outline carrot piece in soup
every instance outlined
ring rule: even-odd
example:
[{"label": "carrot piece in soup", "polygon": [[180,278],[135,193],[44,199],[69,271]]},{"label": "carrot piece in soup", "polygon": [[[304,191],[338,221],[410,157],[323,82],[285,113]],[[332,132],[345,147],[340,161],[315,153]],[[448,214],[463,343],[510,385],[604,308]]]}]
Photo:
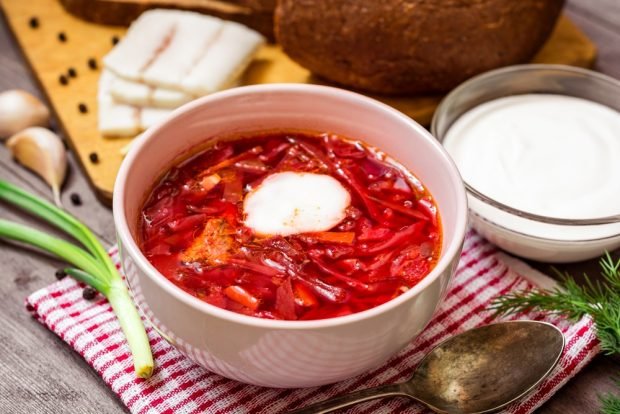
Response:
[{"label": "carrot piece in soup", "polygon": [[308,236],[313,239],[320,242],[329,243],[335,243],[352,244],[354,240],[355,236],[355,232],[334,232],[327,231],[323,232],[308,233]]},{"label": "carrot piece in soup", "polygon": [[299,305],[305,307],[312,307],[318,305],[318,300],[310,290],[303,284],[295,283],[294,288],[295,302]]},{"label": "carrot piece in soup", "polygon": [[258,308],[260,302],[259,299],[254,296],[241,286],[236,285],[232,285],[224,289],[224,294],[230,299],[254,311]]},{"label": "carrot piece in soup", "polygon": [[200,186],[201,186],[203,190],[207,192],[214,188],[221,180],[221,177],[217,174],[212,174],[202,178],[200,182]]},{"label": "carrot piece in soup", "polygon": [[233,237],[234,231],[225,219],[213,218],[208,220],[199,236],[195,238],[190,246],[182,253],[180,257],[182,261],[187,262],[203,261],[213,265],[226,263],[236,247],[236,244]]},{"label": "carrot piece in soup", "polygon": [[222,198],[226,201],[232,203],[237,203],[241,201],[243,197],[243,185],[242,181],[243,177],[243,173],[240,171],[226,170],[222,172],[222,180],[224,187]]}]

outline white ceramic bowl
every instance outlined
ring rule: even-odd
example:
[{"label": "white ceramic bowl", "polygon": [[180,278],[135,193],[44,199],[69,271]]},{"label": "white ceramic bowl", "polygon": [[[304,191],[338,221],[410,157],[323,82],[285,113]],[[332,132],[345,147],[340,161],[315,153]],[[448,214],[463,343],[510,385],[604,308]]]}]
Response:
[{"label": "white ceramic bowl", "polygon": [[[443,297],[459,258],[466,227],[467,208],[465,191],[457,169],[440,144],[422,127],[398,111],[367,97],[335,88],[308,85],[280,84],[236,88],[199,99],[177,110],[167,122],[150,129],[137,140],[121,166],[114,190],[114,216],[124,271],[137,304],[163,336],[185,354],[208,369],[229,378],[252,384],[273,387],[307,387],[331,383],[360,374],[379,365],[406,345],[423,330]],[[166,279],[149,263],[136,244],[139,214],[145,198],[156,180],[172,165],[179,155],[204,142],[237,133],[290,128],[334,133],[361,140],[386,152],[416,174],[435,197],[442,218],[443,236],[442,254],[434,270],[416,286],[390,302],[357,314],[323,320],[305,321],[278,321],[255,318],[217,308],[186,293]]]},{"label": "white ceramic bowl", "polygon": [[[467,189],[471,224],[478,232],[495,244],[507,251],[522,257],[545,262],[562,263],[575,262],[593,258],[620,247],[620,215],[588,219],[561,219],[536,215],[502,204],[465,183]],[[529,64],[512,66],[487,72],[463,83],[444,98],[434,115],[431,130],[434,136],[441,142],[455,121],[463,114],[482,103],[507,96],[537,93],[566,95],[590,100],[620,111],[620,81],[590,70],[560,65]]]}]

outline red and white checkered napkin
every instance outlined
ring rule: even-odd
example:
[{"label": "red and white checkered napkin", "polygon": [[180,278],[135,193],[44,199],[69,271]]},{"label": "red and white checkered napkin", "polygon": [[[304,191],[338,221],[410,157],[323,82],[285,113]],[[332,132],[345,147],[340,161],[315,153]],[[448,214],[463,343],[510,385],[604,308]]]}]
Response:
[{"label": "red and white checkered napkin", "polygon": [[[226,379],[199,366],[181,354],[149,327],[148,331],[156,362],[156,369],[152,378],[145,380],[135,378],[131,359],[119,326],[106,300],[100,299],[90,302],[82,299],[80,286],[69,277],[32,294],[27,300],[27,307],[39,321],[53,331],[84,357],[133,413],[274,413],[283,412],[347,392],[377,385],[405,380],[412,374],[418,362],[437,343],[457,333],[492,322],[491,313],[486,310],[493,297],[516,290],[529,289],[538,286],[549,287],[552,281],[524,264],[499,252],[490,244],[471,231],[467,236],[461,260],[447,296],[431,323],[418,338],[384,365],[358,377],[335,384],[316,388],[287,390],[261,388]],[[544,402],[593,358],[599,350],[592,322],[588,317],[572,325],[561,318],[532,313],[511,318],[545,320],[553,323],[565,333],[567,346],[560,362],[552,374],[531,395],[506,409],[505,413],[530,413]],[[429,412],[417,404],[404,399],[391,398],[359,405],[351,410],[357,413]],[[116,249],[110,252],[116,260]]]}]

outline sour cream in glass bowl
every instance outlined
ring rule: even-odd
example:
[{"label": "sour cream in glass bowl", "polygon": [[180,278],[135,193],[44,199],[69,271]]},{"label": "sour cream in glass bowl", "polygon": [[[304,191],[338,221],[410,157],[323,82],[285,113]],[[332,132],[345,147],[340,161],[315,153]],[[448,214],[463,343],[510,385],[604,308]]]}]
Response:
[{"label": "sour cream in glass bowl", "polygon": [[507,251],[526,258],[549,262],[572,262],[588,259],[620,246],[620,165],[617,161],[620,149],[620,82],[589,70],[557,65],[521,65],[488,72],[462,84],[446,97],[436,112],[432,125],[432,133],[440,140],[456,162],[466,184],[472,226],[490,240]]}]

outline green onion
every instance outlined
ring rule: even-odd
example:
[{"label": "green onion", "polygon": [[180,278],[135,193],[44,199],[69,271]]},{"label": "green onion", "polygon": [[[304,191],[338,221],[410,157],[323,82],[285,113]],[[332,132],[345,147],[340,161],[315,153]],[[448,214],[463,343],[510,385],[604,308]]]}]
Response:
[{"label": "green onion", "polygon": [[71,215],[42,199],[0,179],[0,199],[12,204],[25,211],[37,216],[68,234],[82,244],[86,250],[66,241],[59,239],[27,226],[0,219],[0,237],[24,243],[45,250],[76,267],[65,269],[66,273],[97,290],[108,299],[118,319],[126,338],[133,357],[135,373],[138,377],[147,378],[151,376],[153,369],[153,358],[145,328],[123,280],[105,249],[88,227]]}]

